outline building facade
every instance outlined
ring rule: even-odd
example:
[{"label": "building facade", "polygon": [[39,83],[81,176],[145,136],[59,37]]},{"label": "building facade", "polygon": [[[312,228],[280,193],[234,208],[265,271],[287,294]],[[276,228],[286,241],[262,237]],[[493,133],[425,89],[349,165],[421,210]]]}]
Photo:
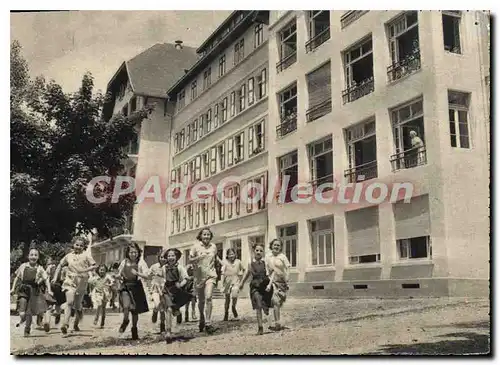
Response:
[{"label": "building facade", "polygon": [[283,205],[275,201],[268,206],[269,235],[281,237],[292,266],[291,290],[297,295],[413,295],[472,295],[488,293],[489,264],[488,142],[489,126],[486,103],[488,88],[481,70],[484,63],[484,39],[481,32],[489,21],[487,15],[480,12],[314,11],[271,11],[269,30],[269,174],[291,179],[289,187],[301,182],[310,182],[315,186],[329,182],[351,183],[356,182],[373,183],[411,182],[416,189],[409,205],[401,201],[378,204],[302,204],[286,203],[290,198],[288,191]]},{"label": "building facade", "polygon": [[269,12],[249,11],[235,11],[219,26],[197,50],[201,58],[168,92],[169,97],[177,102],[174,114],[171,149],[171,183],[190,185],[206,183],[214,187],[220,183],[224,185],[225,196],[234,200],[228,204],[223,204],[214,196],[203,203],[188,199],[180,204],[170,204],[168,225],[168,246],[180,249],[186,261],[189,250],[197,241],[196,236],[202,227],[210,227],[215,234],[213,241],[217,247],[219,256],[224,259],[227,248],[234,248],[239,258],[246,264],[250,259],[252,243],[267,241],[267,206],[263,203],[246,204],[239,199],[241,186],[254,181],[265,185],[267,180],[268,159],[267,155],[268,145],[268,37],[267,25]]}]

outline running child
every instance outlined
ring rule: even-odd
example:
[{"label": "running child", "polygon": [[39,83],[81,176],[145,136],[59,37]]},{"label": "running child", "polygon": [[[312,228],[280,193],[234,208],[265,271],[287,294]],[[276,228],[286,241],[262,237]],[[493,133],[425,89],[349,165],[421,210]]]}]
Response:
[{"label": "running child", "polygon": [[244,269],[240,260],[236,258],[236,253],[234,249],[230,248],[226,252],[226,259],[222,267],[221,273],[223,278],[223,289],[225,297],[225,310],[224,321],[228,321],[230,303],[232,299],[232,313],[235,319],[239,318],[236,308],[240,283],[244,273]]},{"label": "running child", "polygon": [[252,306],[256,313],[258,328],[258,335],[263,335],[263,328],[262,311],[267,315],[269,314],[269,310],[272,306],[272,288],[269,288],[269,278],[267,275],[267,271],[266,264],[263,258],[264,252],[264,246],[261,244],[254,244],[253,249],[254,255],[254,259],[249,263],[248,268],[240,285],[240,291],[244,285],[249,276],[253,277],[250,283],[250,295]]},{"label": "running child", "polygon": [[89,279],[89,283],[92,289],[90,294],[92,302],[96,311],[94,321],[94,325],[97,326],[99,320],[99,316],[101,316],[100,328],[104,328],[105,321],[106,315],[106,306],[111,296],[111,287],[114,280],[108,272],[106,265],[99,265],[96,271],[98,275],[94,275]]},{"label": "running child", "polygon": [[66,336],[69,325],[70,318],[73,310],[75,314],[73,327],[74,331],[80,331],[79,324],[83,318],[83,311],[82,302],[87,290],[88,282],[90,274],[89,273],[96,269],[97,265],[90,254],[85,250],[88,243],[86,239],[82,237],[77,236],[72,239],[73,248],[72,252],[68,253],[60,262],[51,282],[55,283],[60,273],[63,266],[67,265],[67,269],[62,288],[65,293],[66,299],[66,307],[64,311],[64,316],[63,323],[61,327],[61,332]]},{"label": "running child", "polygon": [[147,300],[143,284],[140,278],[145,279],[150,278],[145,268],[140,265],[142,251],[137,243],[133,242],[128,245],[125,254],[125,258],[121,263],[118,270],[119,275],[123,278],[119,296],[120,300],[120,304],[123,311],[123,321],[119,329],[119,333],[124,333],[129,323],[129,313],[132,313],[132,326],[131,328],[132,340],[139,340],[137,327],[139,314],[144,313],[149,311]]},{"label": "running child", "polygon": [[165,282],[163,293],[164,293],[164,302],[167,314],[166,333],[166,343],[172,343],[172,316],[178,317],[180,313],[179,309],[191,301],[191,294],[184,289],[185,284],[186,285],[188,276],[186,270],[178,262],[182,254],[178,249],[168,249],[164,254],[167,261],[166,265],[163,266]]},{"label": "running child", "polygon": [[[52,295],[49,278],[46,272],[42,266],[38,264],[39,252],[35,249],[30,249],[28,257],[28,261],[20,265],[15,274],[16,275],[12,286],[11,293],[13,295],[20,280],[20,285],[17,292],[17,296],[20,321],[15,327],[19,327],[25,321],[24,337],[26,337],[30,335],[33,316],[43,315],[48,310],[46,299],[40,288],[41,284],[44,283],[48,294]],[[49,324],[44,322],[44,328],[47,333],[49,330]]]},{"label": "running child", "polygon": [[163,251],[160,251],[158,255],[158,262],[154,264],[149,268],[149,272],[151,279],[150,293],[152,298],[153,306],[152,322],[156,324],[158,317],[158,312],[160,312],[160,333],[165,333],[165,311],[163,297],[163,291],[165,283],[164,271],[163,267],[167,261]]},{"label": "running child", "polygon": [[185,305],[185,322],[189,322],[189,307],[191,304],[191,318],[195,321],[197,320],[196,311],[196,301],[197,303],[196,293],[194,285],[194,267],[191,263],[186,266],[186,271],[188,276],[187,278],[187,282],[185,286],[186,291],[191,294],[191,301]]},{"label": "running child", "polygon": [[270,242],[269,246],[271,250],[270,254],[266,256],[266,265],[268,269],[268,273],[270,276],[270,281],[266,289],[268,291],[273,293],[272,298],[275,325],[269,328],[274,331],[279,331],[283,329],[280,318],[281,309],[286,299],[289,288],[288,284],[289,280],[289,270],[291,266],[286,256],[282,251],[283,246],[281,241],[279,239],[275,239]]}]

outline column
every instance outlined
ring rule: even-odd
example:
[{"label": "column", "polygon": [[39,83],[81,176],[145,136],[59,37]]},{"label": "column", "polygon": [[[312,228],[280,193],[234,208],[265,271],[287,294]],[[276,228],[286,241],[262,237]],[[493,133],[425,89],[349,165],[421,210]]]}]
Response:
[{"label": "column", "polygon": [[335,281],[338,282],[342,281],[343,271],[345,267],[348,260],[348,250],[347,229],[345,219],[345,213],[339,214],[334,214],[334,232],[335,254]]}]

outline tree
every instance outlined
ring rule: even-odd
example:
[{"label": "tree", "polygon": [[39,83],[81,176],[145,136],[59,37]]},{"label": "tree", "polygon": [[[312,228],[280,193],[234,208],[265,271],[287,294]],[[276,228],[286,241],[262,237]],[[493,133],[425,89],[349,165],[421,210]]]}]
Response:
[{"label": "tree", "polygon": [[[11,44],[11,250],[23,245],[23,256],[26,256],[32,242],[39,245],[44,241],[50,244],[69,242],[73,234],[88,233],[95,228],[100,235],[109,236],[111,228],[123,225],[123,215],[132,209],[136,197],[133,193],[120,197],[118,203],[93,204],[86,199],[85,190],[89,181],[96,176],[109,176],[113,179],[123,171],[123,162],[127,157],[124,149],[136,136],[135,125],[146,119],[151,110],[143,109],[128,117],[117,115],[107,121],[102,118],[101,111],[106,97],[94,91],[93,78],[89,72],[83,76],[80,89],[74,93],[65,93],[55,81],[46,82],[43,78],[30,79],[27,64],[21,55],[21,47],[17,41]],[[102,188],[95,186],[96,194],[109,195],[111,187]]]}]

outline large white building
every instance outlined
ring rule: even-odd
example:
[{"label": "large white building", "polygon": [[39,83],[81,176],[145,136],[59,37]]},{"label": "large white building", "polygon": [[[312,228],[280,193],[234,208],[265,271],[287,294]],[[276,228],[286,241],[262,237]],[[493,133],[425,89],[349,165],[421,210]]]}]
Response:
[{"label": "large white building", "polygon": [[[155,173],[171,182],[216,184],[227,176],[238,176],[243,184],[254,181],[266,185],[275,178],[290,179],[290,185],[307,182],[316,186],[326,183],[410,182],[415,188],[411,203],[387,202],[380,204],[296,204],[290,201],[290,192],[285,192],[284,202],[220,204],[214,199],[206,203],[187,202],[179,205],[150,204],[135,209],[133,238],[150,246],[176,247],[187,253],[202,226],[213,229],[220,256],[231,246],[245,263],[251,259],[251,244],[281,238],[291,265],[291,295],[357,296],[482,295],[488,294],[489,262],[489,14],[481,12],[438,11],[234,11],[197,50],[198,56],[177,79],[164,87],[166,113],[149,133],[141,132],[137,177]],[[242,185],[228,185],[228,194],[238,196]]]}]

